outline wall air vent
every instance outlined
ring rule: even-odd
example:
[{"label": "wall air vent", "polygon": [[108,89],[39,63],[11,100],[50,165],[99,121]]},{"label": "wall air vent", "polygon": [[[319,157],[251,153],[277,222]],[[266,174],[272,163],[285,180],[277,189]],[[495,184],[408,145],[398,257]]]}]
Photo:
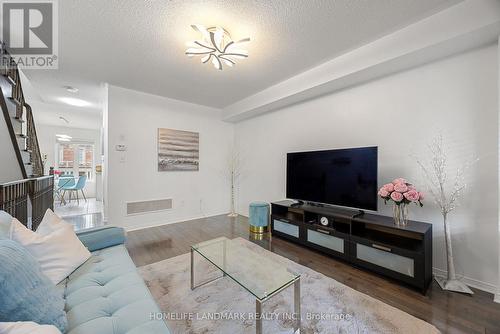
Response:
[{"label": "wall air vent", "polygon": [[127,205],[127,215],[134,215],[155,212],[172,209],[172,199],[161,199],[157,200],[150,200],[146,201],[128,202]]}]

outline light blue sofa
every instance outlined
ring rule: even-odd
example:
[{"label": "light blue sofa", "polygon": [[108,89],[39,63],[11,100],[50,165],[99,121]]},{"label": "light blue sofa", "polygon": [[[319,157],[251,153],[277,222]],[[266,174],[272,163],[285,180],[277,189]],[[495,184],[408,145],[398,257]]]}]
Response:
[{"label": "light blue sofa", "polygon": [[91,252],[93,256],[66,279],[57,286],[65,295],[68,325],[66,334],[170,334],[165,322],[150,316],[160,311],[149,291],[136,269],[124,245],[125,234],[123,229],[115,227],[105,227],[77,232],[80,239]]},{"label": "light blue sofa", "polygon": [[[67,322],[66,334],[170,334],[166,325],[162,320],[158,320],[159,309],[142,279],[139,275],[124,245],[125,239],[125,233],[122,228],[112,227],[93,228],[77,232],[78,237],[87,248],[94,255],[57,286],[65,300],[65,307]],[[9,214],[0,210],[0,239],[9,239],[12,218]]]}]

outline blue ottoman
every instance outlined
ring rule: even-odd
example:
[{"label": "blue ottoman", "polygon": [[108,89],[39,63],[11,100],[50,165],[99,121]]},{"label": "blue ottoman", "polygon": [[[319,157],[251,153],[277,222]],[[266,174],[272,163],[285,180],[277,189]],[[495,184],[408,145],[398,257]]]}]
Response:
[{"label": "blue ottoman", "polygon": [[258,234],[264,233],[268,231],[269,220],[270,208],[268,203],[264,202],[252,202],[249,207],[249,220],[250,232],[255,233],[260,233]]}]

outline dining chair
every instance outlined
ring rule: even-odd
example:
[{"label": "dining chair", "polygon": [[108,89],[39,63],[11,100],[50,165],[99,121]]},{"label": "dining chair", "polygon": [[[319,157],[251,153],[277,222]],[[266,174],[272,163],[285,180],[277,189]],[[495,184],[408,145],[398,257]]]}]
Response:
[{"label": "dining chair", "polygon": [[66,186],[62,189],[64,189],[63,195],[64,197],[65,192],[69,190],[69,202],[71,202],[73,192],[76,192],[77,202],[79,206],[79,196],[78,192],[80,191],[82,194],[85,200],[86,203],[87,201],[83,188],[84,189],[85,186],[87,181],[87,176],[84,175],[79,177],[77,182],[71,186]]},{"label": "dining chair", "polygon": [[65,192],[66,190],[71,189],[76,185],[75,177],[67,175],[63,175],[58,178],[58,181],[57,186],[55,192],[56,196],[60,198],[61,204],[66,204],[66,202],[64,198]]},{"label": "dining chair", "polygon": [[81,191],[84,199],[85,199],[85,202],[87,202],[87,197],[85,197],[85,192],[84,194],[83,189],[87,183],[87,176],[85,175],[78,177],[78,182],[75,183],[77,184],[72,187],[74,188],[68,189],[70,191],[69,196],[69,200],[71,203],[71,194],[74,192],[76,192],[76,200],[78,204],[79,206],[80,204],[80,199],[78,195],[78,192]]}]

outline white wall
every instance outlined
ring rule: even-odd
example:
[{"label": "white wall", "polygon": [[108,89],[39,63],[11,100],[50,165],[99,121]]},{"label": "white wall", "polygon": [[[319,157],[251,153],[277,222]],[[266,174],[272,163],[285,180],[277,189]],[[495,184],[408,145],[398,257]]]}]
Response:
[{"label": "white wall", "polygon": [[102,87],[103,96],[102,121],[102,128],[101,132],[102,136],[102,177],[103,185],[102,189],[103,205],[103,220],[108,223],[108,188],[109,184],[108,180],[109,153],[109,147],[108,118],[108,106],[109,86],[106,82]]},{"label": "white wall", "polygon": [[[497,61],[498,69],[497,67],[498,74],[497,78],[498,100],[498,114],[500,115],[500,37],[499,35],[498,43],[497,48],[498,46],[497,53]],[[495,299],[494,297],[495,302],[500,303],[500,222],[499,220],[498,228],[499,242],[498,246],[499,262],[499,268],[498,281],[497,292],[495,295]],[[498,186],[500,190],[500,176],[499,178],[499,182]],[[499,136],[499,146],[500,144],[500,134]],[[500,155],[499,157],[499,167],[500,165]],[[499,130],[500,128],[500,122],[499,124]],[[499,176],[500,174],[500,168],[499,170]],[[500,217],[500,212],[499,213],[499,219]],[[499,117],[499,122],[500,120],[500,116]],[[500,206],[499,209],[500,210]]]},{"label": "white wall", "polygon": [[12,181],[19,180],[23,179],[22,173],[15,152],[13,144],[10,137],[5,119],[3,114],[0,110],[0,152],[2,156],[0,160],[0,184]]},{"label": "white wall", "polygon": [[[47,154],[48,159],[45,168],[45,174],[48,175],[49,167],[55,166],[57,153],[56,140],[56,134],[63,134],[71,136],[75,142],[88,142],[94,144],[94,166],[100,163],[101,159],[100,131],[93,129],[85,129],[66,127],[55,126],[43,124],[37,124],[37,133],[41,154]],[[96,187],[98,186],[96,182],[96,176],[94,179],[88,181],[84,190],[87,198],[96,197]]]},{"label": "white wall", "polygon": [[[122,226],[130,229],[162,224],[229,212],[229,186],[221,176],[227,162],[228,152],[233,140],[233,125],[221,121],[219,112],[213,109],[112,86],[109,86],[108,99],[108,166],[108,220],[110,224]],[[157,131],[158,127],[200,132],[200,168],[198,172],[157,172]],[[131,216],[126,215],[126,202],[150,200],[173,198],[173,209],[155,213]],[[116,144],[125,144],[128,150],[124,153],[115,151]]]},{"label": "white wall", "polygon": [[[285,152],[378,145],[379,149],[379,183],[385,183],[396,177],[405,177],[422,187],[421,173],[410,156],[410,152],[421,153],[430,138],[441,132],[449,141],[451,166],[460,166],[465,158],[475,156],[481,159],[470,169],[466,199],[451,217],[456,264],[459,273],[466,276],[468,283],[493,292],[498,282],[498,168],[497,45],[450,58],[302,103],[235,124],[235,139],[241,149],[245,167],[240,187],[239,211],[247,215],[249,202],[256,200],[274,201],[285,197]],[[423,209],[415,207],[411,209],[412,218],[434,223],[434,268],[446,270],[442,222],[439,212],[428,196]],[[391,216],[391,208],[379,202],[379,213]]]}]

